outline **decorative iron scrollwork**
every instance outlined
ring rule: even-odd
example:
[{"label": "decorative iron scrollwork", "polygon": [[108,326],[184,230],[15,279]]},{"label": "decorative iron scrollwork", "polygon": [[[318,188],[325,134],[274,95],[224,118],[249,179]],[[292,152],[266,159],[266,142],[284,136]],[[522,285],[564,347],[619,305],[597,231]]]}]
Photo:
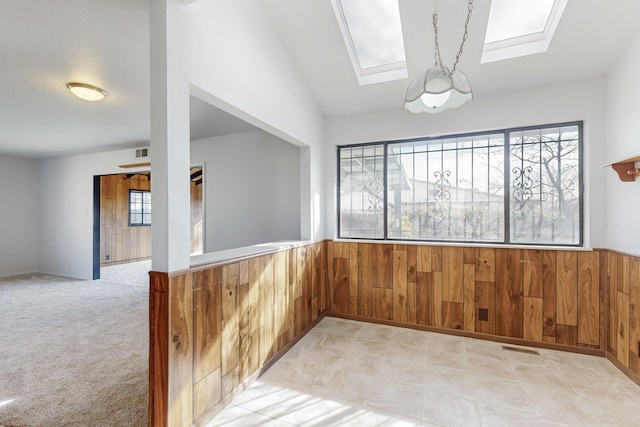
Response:
[{"label": "decorative iron scrollwork", "polygon": [[368,196],[369,206],[368,211],[382,211],[383,207],[384,197],[383,199],[384,192],[384,188],[382,180],[382,175],[368,175],[366,180],[365,187],[366,192],[367,190]]},{"label": "decorative iron scrollwork", "polygon": [[533,171],[533,167],[529,166],[523,169],[517,167],[513,168],[513,173],[515,174],[515,178],[513,182],[513,186],[514,190],[512,194],[513,202],[513,211],[518,213],[521,217],[524,216],[524,209],[526,208],[530,210],[534,207],[527,203],[532,199],[533,195],[532,186],[533,188],[533,181],[530,175]]},{"label": "decorative iron scrollwork", "polygon": [[451,172],[447,170],[442,172],[438,171],[434,172],[434,176],[436,180],[434,184],[435,191],[434,194],[434,198],[438,201],[443,201],[450,200],[451,196],[450,191],[451,184],[449,179]]}]

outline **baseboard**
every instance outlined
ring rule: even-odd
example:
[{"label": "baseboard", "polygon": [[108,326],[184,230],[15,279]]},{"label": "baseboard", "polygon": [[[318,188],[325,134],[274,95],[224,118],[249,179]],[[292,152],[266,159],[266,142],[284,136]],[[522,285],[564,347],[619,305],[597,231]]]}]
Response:
[{"label": "baseboard", "polygon": [[622,372],[635,383],[640,387],[640,376],[631,370],[616,358],[614,355],[607,351],[606,354],[606,358],[611,362]]},{"label": "baseboard", "polygon": [[228,395],[224,398],[210,410],[194,423],[192,427],[203,427],[212,420],[240,394],[252,384],[285,354],[326,316],[326,312],[323,312],[304,330],[300,334],[268,360],[264,365],[251,375],[239,385]]},{"label": "baseboard", "polygon": [[534,341],[530,340],[472,332],[454,329],[442,328],[423,325],[410,324],[388,320],[378,319],[361,316],[342,314],[341,313],[327,312],[326,316],[366,322],[430,332],[440,333],[444,334],[504,343],[539,348],[563,351],[602,357],[606,357],[604,350],[560,344]]}]

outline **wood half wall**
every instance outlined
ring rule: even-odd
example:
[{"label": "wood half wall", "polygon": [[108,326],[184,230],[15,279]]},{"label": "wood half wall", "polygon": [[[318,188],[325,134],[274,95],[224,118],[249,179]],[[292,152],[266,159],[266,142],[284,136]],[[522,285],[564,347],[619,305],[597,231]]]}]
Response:
[{"label": "wood half wall", "polygon": [[173,274],[151,273],[150,425],[168,426],[204,425],[323,316],[329,315],[518,344],[571,351],[607,357],[632,379],[640,385],[640,258],[604,250],[582,251],[443,246],[326,241],[231,263],[199,268]]},{"label": "wood half wall", "polygon": [[187,426],[204,424],[228,404],[237,393],[282,354],[314,324],[325,309],[325,243],[321,242],[227,264],[198,268],[169,275],[150,272],[150,321],[151,331],[149,424],[156,426]]}]

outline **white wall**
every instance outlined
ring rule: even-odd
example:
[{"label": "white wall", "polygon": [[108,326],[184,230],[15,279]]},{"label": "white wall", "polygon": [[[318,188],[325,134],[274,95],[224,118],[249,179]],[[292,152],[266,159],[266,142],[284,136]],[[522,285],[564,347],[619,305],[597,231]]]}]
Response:
[{"label": "white wall", "polygon": [[192,94],[284,140],[303,147],[301,151],[300,186],[301,238],[318,240],[324,238],[324,206],[320,205],[324,189],[324,125],[323,118],[271,24],[260,0],[236,0],[232,1],[200,0],[188,6],[190,35],[188,46],[190,53],[189,80],[192,86]]},{"label": "white wall", "polygon": [[[600,163],[609,163],[616,160],[640,155],[640,85],[638,85],[638,71],[640,67],[640,32],[612,68],[606,80],[606,113],[607,117],[606,154]],[[614,171],[607,167],[606,176],[606,204],[608,211],[606,227],[608,248],[640,256],[640,227],[636,221],[640,210],[640,181],[630,182],[621,182]]]},{"label": "white wall", "polygon": [[4,156],[0,156],[0,277],[37,271],[37,254],[39,227],[39,213],[40,209],[38,183],[38,164],[36,160]]},{"label": "white wall", "polygon": [[496,129],[584,120],[585,211],[585,246],[604,247],[606,240],[604,226],[606,222],[606,211],[603,202],[605,172],[599,168],[604,155],[605,122],[604,117],[604,79],[589,79],[578,83],[536,88],[522,91],[509,92],[488,96],[478,96],[469,104],[459,109],[451,110],[435,115],[412,115],[399,108],[395,110],[345,117],[328,118],[326,127],[327,149],[325,156],[327,160],[326,186],[327,208],[326,213],[328,233],[335,237],[336,213],[335,209],[336,175],[336,146],[351,143],[385,141],[417,137],[443,135]]},{"label": "white wall", "polygon": [[92,279],[93,269],[93,176],[126,172],[137,170],[118,168],[119,164],[137,163],[134,149],[47,159],[39,161],[38,194],[40,198],[40,206],[39,213],[40,233],[38,237],[38,271],[83,279]]},{"label": "white wall", "polygon": [[209,252],[281,240],[300,240],[300,193],[299,172],[300,151],[298,147],[262,131],[254,131],[193,141],[191,145],[191,155],[192,165],[205,165],[204,193],[205,203],[205,252]]}]

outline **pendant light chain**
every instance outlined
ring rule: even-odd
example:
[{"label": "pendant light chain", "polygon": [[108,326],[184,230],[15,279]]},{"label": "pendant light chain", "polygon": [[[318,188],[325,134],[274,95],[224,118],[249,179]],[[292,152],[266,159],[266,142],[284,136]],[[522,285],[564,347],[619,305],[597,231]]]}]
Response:
[{"label": "pendant light chain", "polygon": [[447,73],[443,64],[441,58],[438,35],[438,15],[437,8],[434,12],[432,16],[434,30],[435,40],[434,65],[439,66],[442,70],[443,74],[450,76],[455,72],[461,56],[462,56],[464,45],[468,37],[468,26],[473,9],[473,0],[468,0],[468,12],[464,26],[464,32],[461,44],[458,53],[457,53],[455,62],[450,73]]}]

